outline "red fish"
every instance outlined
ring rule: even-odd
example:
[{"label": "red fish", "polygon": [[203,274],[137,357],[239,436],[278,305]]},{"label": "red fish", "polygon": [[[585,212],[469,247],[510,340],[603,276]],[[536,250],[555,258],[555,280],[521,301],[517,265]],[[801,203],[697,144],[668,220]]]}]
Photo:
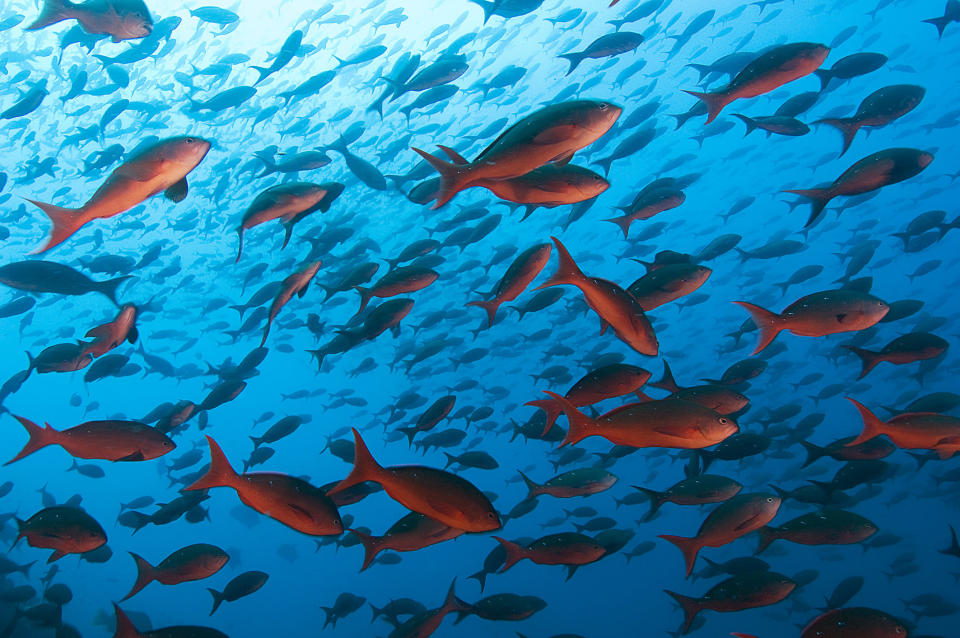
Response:
[{"label": "red fish", "polygon": [[80,508],[67,506],[54,506],[40,511],[25,521],[17,519],[18,534],[15,542],[25,537],[31,547],[55,550],[46,562],[53,562],[70,553],[80,554],[97,549],[107,542],[106,534],[98,522]]},{"label": "red fish", "polygon": [[468,302],[467,306],[476,306],[484,309],[488,316],[488,326],[492,326],[498,309],[502,304],[514,300],[522,293],[544,268],[550,256],[552,248],[551,244],[539,244],[526,250],[516,258],[493,290],[494,298],[487,301]]},{"label": "red fish", "polygon": [[863,429],[860,435],[845,445],[849,447],[858,445],[881,435],[887,436],[893,444],[902,449],[927,449],[935,451],[941,459],[948,459],[960,450],[960,419],[952,416],[930,412],[910,412],[897,415],[886,422],[882,421],[867,408],[852,398],[846,397],[859,410],[863,423]]},{"label": "red fish", "polygon": [[95,358],[101,356],[118,347],[125,341],[134,344],[138,338],[138,331],[136,326],[137,308],[132,304],[124,304],[117,316],[112,322],[94,328],[87,332],[85,336],[94,340],[84,347],[84,354],[89,354]]},{"label": "red fish", "polygon": [[150,460],[164,455],[176,448],[175,443],[159,430],[139,422],[111,420],[86,422],[63,431],[55,430],[47,423],[45,429],[25,418],[13,415],[27,431],[30,438],[22,450],[4,465],[8,465],[50,445],[59,445],[75,458],[108,460],[117,462]]},{"label": "red fish", "polygon": [[415,266],[406,266],[391,270],[379,280],[370,288],[355,286],[361,297],[361,302],[356,314],[362,312],[373,297],[386,298],[421,290],[435,282],[439,276],[434,270]]},{"label": "red fish", "polygon": [[528,489],[527,499],[535,498],[541,495],[547,495],[559,498],[571,498],[599,493],[609,489],[617,482],[618,477],[601,468],[583,468],[566,472],[548,480],[543,484],[538,484],[531,480],[522,472],[519,472]]},{"label": "red fish", "polygon": [[871,154],[857,162],[845,171],[829,187],[808,189],[791,189],[782,191],[799,195],[810,199],[812,203],[811,214],[805,226],[810,226],[822,213],[829,202],[836,197],[858,195],[874,191],[883,187],[901,182],[919,174],[935,159],[931,153],[910,148],[891,148]]},{"label": "red fish", "polygon": [[231,558],[220,548],[207,544],[195,544],[177,550],[155,567],[139,555],[130,552],[136,563],[138,573],[136,581],[131,590],[122,600],[129,599],[153,581],[157,581],[165,585],[173,585],[203,579],[216,574]]},{"label": "red fish", "polygon": [[884,362],[900,365],[936,358],[945,352],[949,344],[938,336],[928,333],[910,333],[895,339],[878,351],[872,351],[853,346],[844,346],[860,358],[862,363],[862,369],[858,379],[862,379],[878,364]]},{"label": "red fish", "polygon": [[439,608],[422,612],[413,616],[403,623],[397,626],[395,630],[390,633],[390,638],[428,638],[434,634],[448,614],[455,612],[472,612],[472,607],[455,596],[455,580],[449,588],[444,604]]},{"label": "red fish", "polygon": [[433,209],[441,207],[460,191],[478,185],[481,180],[502,180],[520,177],[548,163],[566,164],[574,153],[597,140],[611,128],[622,112],[622,108],[605,102],[586,100],[574,100],[547,106],[525,117],[504,132],[472,162],[465,164],[446,162],[419,149],[412,148],[439,172],[442,180]]},{"label": "red fish", "polygon": [[768,571],[756,571],[736,575],[714,586],[702,598],[692,598],[668,590],[664,591],[676,600],[684,612],[684,624],[681,631],[687,632],[696,616],[703,610],[710,610],[720,612],[734,612],[776,604],[785,599],[796,587],[796,583],[787,577],[777,573]]},{"label": "red fish", "polygon": [[[645,398],[640,389],[651,377],[651,372],[630,364],[612,364],[591,371],[572,386],[564,396],[575,408],[594,404],[604,400],[635,392],[639,398]],[[541,409],[547,414],[543,435],[549,431],[562,411],[559,405],[553,399],[542,399],[528,402],[524,405],[533,406]]]},{"label": "red fish", "polygon": [[776,540],[781,539],[804,545],[842,545],[862,542],[877,532],[877,526],[867,519],[854,513],[835,509],[825,509],[802,515],[778,527],[764,526],[759,530],[760,542],[756,554],[760,553]]},{"label": "red fish", "polygon": [[602,333],[608,326],[612,328],[617,337],[639,353],[656,357],[660,348],[653,328],[640,305],[635,298],[615,283],[602,279],[586,276],[579,268],[563,244],[557,238],[551,237],[558,250],[559,262],[557,272],[546,282],[537,288],[537,290],[552,286],[563,285],[573,285],[580,289],[588,306],[600,317],[603,328]]},{"label": "red fish", "polygon": [[639,448],[658,447],[681,449],[700,449],[714,445],[735,434],[739,428],[734,420],[693,402],[672,399],[630,404],[620,407],[593,419],[576,409],[569,401],[557,394],[545,391],[559,403],[569,421],[569,429],[561,445],[573,444],[592,436],[600,436],[615,444]]},{"label": "red fish", "polygon": [[506,559],[499,573],[507,571],[520,560],[528,559],[537,564],[544,565],[558,565],[579,566],[597,561],[606,554],[606,548],[592,538],[578,533],[567,532],[545,536],[532,542],[525,547],[516,543],[494,536],[506,552]]},{"label": "red fish", "polygon": [[234,489],[243,503],[249,507],[305,534],[318,536],[342,534],[343,529],[342,522],[335,506],[324,491],[299,478],[277,473],[247,473],[239,475],[233,470],[218,444],[207,435],[211,456],[210,466],[206,474],[184,490],[185,491],[210,489],[216,487],[228,487]]},{"label": "red fish", "polygon": [[278,292],[270,307],[268,318],[260,346],[262,347],[265,343],[274,319],[283,307],[287,303],[296,295],[301,299],[305,294],[311,281],[317,273],[322,264],[319,259],[307,265],[302,269],[290,275],[284,279]]},{"label": "red fish", "polygon": [[837,128],[843,136],[843,149],[840,156],[846,153],[860,128],[867,127],[874,128],[884,126],[905,115],[917,107],[925,95],[925,88],[914,85],[894,85],[881,88],[864,99],[854,116],[847,118],[829,118],[818,120],[814,124],[823,123]]},{"label": "red fish", "polygon": [[766,348],[781,331],[787,330],[795,335],[817,337],[834,334],[864,330],[878,323],[889,312],[889,306],[881,300],[869,294],[853,290],[840,289],[815,293],[801,298],[789,306],[779,315],[750,303],[740,301],[732,302],[746,309],[759,329],[760,334],[754,355]]},{"label": "red fish", "polygon": [[683,554],[686,566],[686,576],[689,577],[699,552],[703,547],[720,547],[764,526],[776,516],[782,500],[775,495],[763,493],[740,494],[721,504],[708,515],[695,537],[683,537],[668,535],[658,536],[677,546]]},{"label": "red fish", "polygon": [[435,544],[458,537],[464,534],[463,530],[452,528],[446,525],[417,512],[412,512],[402,518],[389,529],[384,536],[377,537],[352,529],[347,530],[358,536],[365,550],[363,563],[360,571],[367,569],[381,551],[390,550],[401,552],[416,551]]},{"label": "red fish", "polygon": [[409,509],[423,514],[451,527],[469,532],[481,532],[495,530],[501,527],[499,516],[487,497],[471,483],[451,473],[424,466],[407,466],[383,467],[373,458],[358,431],[353,429],[355,441],[354,468],[347,477],[327,493],[332,496],[362,482],[371,481],[381,484],[390,497]]},{"label": "red fish", "polygon": [[705,93],[690,91],[684,91],[703,101],[709,111],[706,123],[712,122],[725,106],[738,99],[755,97],[769,92],[792,81],[813,73],[823,63],[830,51],[826,45],[802,42],[778,46],[761,55],[743,68],[725,88],[717,92]]},{"label": "red fish", "polygon": [[830,610],[811,621],[802,631],[800,638],[905,638],[909,632],[902,622],[890,615],[880,611],[868,608],[853,607]]}]

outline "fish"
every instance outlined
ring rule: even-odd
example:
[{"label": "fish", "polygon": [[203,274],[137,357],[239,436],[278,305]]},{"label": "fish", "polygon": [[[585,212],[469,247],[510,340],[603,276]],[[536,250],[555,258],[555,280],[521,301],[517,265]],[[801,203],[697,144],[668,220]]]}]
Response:
[{"label": "fish", "polygon": [[517,257],[493,289],[493,299],[486,301],[479,301],[469,302],[466,306],[476,306],[485,310],[488,316],[488,326],[492,326],[499,308],[502,304],[512,301],[520,295],[540,273],[546,265],[552,250],[551,244],[538,244],[526,250]]},{"label": "fish", "polygon": [[165,585],[173,585],[207,578],[219,572],[230,559],[229,555],[221,549],[213,545],[201,543],[187,546],[177,550],[167,557],[156,566],[152,565],[138,554],[130,552],[136,564],[138,573],[136,580],[131,590],[122,600],[127,600],[155,580]]},{"label": "fish", "polygon": [[26,520],[17,519],[18,531],[16,542],[25,537],[31,547],[54,550],[46,562],[50,563],[56,561],[68,554],[80,554],[92,551],[104,545],[107,541],[106,534],[98,522],[81,508],[70,506],[52,506],[41,510]]},{"label": "fish", "polygon": [[152,636],[167,636],[184,638],[188,636],[192,638],[227,638],[226,634],[212,628],[188,625],[162,628],[144,632],[140,632],[129,618],[116,603],[113,603],[116,619],[116,630],[113,638],[148,638]]},{"label": "fish", "polygon": [[223,602],[232,602],[244,597],[252,594],[261,589],[270,577],[267,573],[260,571],[249,571],[238,575],[231,580],[226,586],[222,592],[209,588],[208,589],[213,598],[213,607],[210,613],[211,617],[214,614]]},{"label": "fish", "polygon": [[318,210],[325,214],[343,191],[344,185],[337,183],[318,184],[305,182],[290,182],[271,187],[258,194],[245,212],[237,231],[239,238],[236,264],[242,255],[244,231],[256,226],[276,219],[281,221],[284,227],[285,235],[281,249],[285,248],[290,240],[295,224]]},{"label": "fish", "polygon": [[960,420],[955,417],[931,412],[909,412],[898,414],[886,422],[882,421],[865,406],[852,398],[846,397],[857,409],[863,422],[862,432],[845,445],[849,448],[860,445],[883,434],[896,446],[903,449],[932,449],[942,459],[950,458],[960,450]]},{"label": "fish", "polygon": [[846,118],[825,118],[815,121],[814,124],[826,124],[839,130],[843,138],[842,157],[849,149],[858,131],[863,127],[876,128],[885,126],[913,111],[925,97],[926,88],[916,85],[903,84],[884,87],[870,94],[861,102],[853,116]]},{"label": "fish", "polygon": [[64,242],[87,223],[96,219],[110,218],[124,212],[157,194],[162,193],[171,201],[180,202],[186,197],[188,189],[187,175],[195,169],[206,156],[212,143],[201,138],[185,136],[168,138],[148,147],[129,159],[116,169],[85,204],[79,208],[71,209],[32,200],[28,200],[42,210],[50,219],[53,225],[45,244],[35,250],[33,254],[44,253]]},{"label": "fish", "polygon": [[879,531],[875,523],[852,512],[834,509],[826,509],[802,515],[778,527],[766,526],[759,529],[760,541],[757,552],[761,552],[778,538],[805,545],[842,545],[862,542]]},{"label": "fish", "polygon": [[798,585],[785,575],[767,571],[758,571],[735,576],[715,585],[702,598],[692,598],[668,590],[664,591],[677,601],[684,613],[684,623],[681,631],[687,632],[696,616],[703,610],[710,610],[720,612],[732,612],[776,604],[791,594]]},{"label": "fish", "polygon": [[301,298],[305,295],[311,282],[321,267],[322,262],[318,260],[304,266],[303,268],[284,279],[270,307],[268,316],[260,346],[264,346],[274,319],[280,311],[295,295]]},{"label": "fish", "polygon": [[18,461],[47,446],[56,445],[63,447],[72,457],[86,459],[99,459],[117,462],[127,462],[151,460],[172,452],[176,447],[175,443],[164,434],[145,424],[133,421],[90,421],[62,431],[55,430],[48,424],[43,428],[26,418],[12,415],[26,430],[30,438],[22,450],[5,465]]},{"label": "fish", "polygon": [[25,28],[29,30],[39,30],[65,20],[76,20],[86,33],[111,35],[113,42],[145,38],[151,35],[154,25],[150,12],[143,0],[90,0],[86,2],[74,3],[67,0],[43,0],[40,14],[35,21]]},{"label": "fish", "polygon": [[94,281],[75,269],[59,263],[41,260],[27,260],[0,265],[0,283],[15,289],[35,293],[49,293],[80,296],[93,292],[101,293],[117,305],[117,291],[121,284],[130,279],[131,274],[104,281]]}]

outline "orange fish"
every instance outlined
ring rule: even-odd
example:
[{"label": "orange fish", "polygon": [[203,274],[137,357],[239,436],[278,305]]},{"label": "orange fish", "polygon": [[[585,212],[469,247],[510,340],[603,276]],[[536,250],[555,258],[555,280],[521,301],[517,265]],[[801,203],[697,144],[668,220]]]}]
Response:
[{"label": "orange fish", "polygon": [[862,369],[858,379],[862,379],[878,364],[884,362],[900,365],[936,358],[945,352],[949,344],[943,339],[933,334],[917,332],[901,336],[895,339],[878,351],[872,351],[853,346],[843,346],[861,359]]},{"label": "orange fish", "polygon": [[667,590],[663,590],[676,600],[684,612],[684,624],[681,631],[687,632],[696,616],[703,610],[722,612],[733,612],[776,604],[786,598],[796,587],[796,583],[785,576],[771,571],[754,571],[736,575],[714,586],[702,598],[693,598]]},{"label": "orange fish", "polygon": [[354,529],[349,529],[361,542],[365,550],[363,563],[360,571],[367,569],[381,551],[390,550],[401,552],[416,551],[435,544],[458,537],[464,534],[463,530],[452,528],[446,525],[417,512],[411,512],[402,518],[396,523],[382,536],[378,537],[367,534]]},{"label": "orange fish", "polygon": [[520,560],[528,559],[537,564],[544,565],[558,565],[579,566],[597,561],[606,554],[606,548],[591,537],[579,533],[567,532],[545,536],[532,542],[525,547],[497,536],[493,536],[506,551],[506,559],[499,573],[507,571]]},{"label": "orange fish", "polygon": [[601,334],[608,326],[612,328],[617,337],[639,353],[655,357],[660,349],[653,328],[640,305],[635,298],[615,283],[602,279],[587,276],[580,270],[563,244],[557,238],[551,237],[558,250],[559,263],[557,272],[546,282],[535,290],[558,285],[573,285],[580,289],[588,306],[600,317],[603,328]]},{"label": "orange fish", "polygon": [[960,450],[960,419],[952,416],[930,412],[910,412],[897,415],[886,422],[882,421],[867,408],[852,398],[846,397],[859,410],[863,423],[863,429],[860,435],[845,445],[849,447],[858,445],[881,435],[887,436],[893,444],[902,449],[927,449],[935,451],[941,459],[948,459]]},{"label": "orange fish", "polygon": [[137,309],[133,304],[124,304],[117,316],[112,322],[94,328],[87,332],[85,337],[95,339],[84,347],[83,354],[89,354],[95,358],[101,356],[118,347],[125,341],[134,344],[138,338],[138,331],[136,327]]},{"label": "orange fish", "polygon": [[358,431],[354,427],[353,431],[355,442],[354,467],[347,477],[327,493],[332,496],[362,482],[372,481],[380,484],[390,497],[414,512],[418,512],[448,526],[468,532],[481,532],[495,530],[501,527],[499,516],[487,497],[474,485],[454,474],[425,466],[407,466],[383,467],[373,458]]},{"label": "orange fish", "polygon": [[107,542],[106,534],[100,525],[88,514],[80,508],[68,506],[54,506],[40,511],[25,521],[17,519],[18,533],[15,543],[21,538],[26,538],[29,545],[36,548],[53,549],[54,553],[48,558],[47,563],[56,561],[69,553],[81,554],[99,548]]},{"label": "orange fish", "polygon": [[689,577],[699,552],[703,547],[720,547],[764,526],[776,516],[782,500],[777,496],[765,493],[740,494],[721,504],[708,515],[695,537],[683,537],[668,535],[658,536],[677,546],[683,554],[686,566],[686,576]]},{"label": "orange fish", "polygon": [[504,132],[472,162],[465,164],[447,162],[416,148],[412,148],[439,172],[442,180],[433,209],[441,207],[460,191],[478,185],[483,180],[504,180],[523,176],[546,164],[567,164],[575,152],[597,140],[611,128],[622,112],[622,108],[605,102],[589,100],[573,100],[544,107],[522,119]]},{"label": "orange fish", "polygon": [[150,460],[164,455],[176,448],[175,443],[159,430],[139,422],[112,420],[86,422],[63,431],[54,430],[48,423],[43,428],[26,418],[13,415],[27,431],[30,438],[22,450],[4,465],[8,465],[50,445],[60,445],[74,458],[107,460],[116,462]]},{"label": "orange fish", "polygon": [[732,302],[747,310],[760,332],[758,343],[752,354],[756,354],[766,348],[781,331],[787,330],[796,335],[815,337],[867,329],[878,323],[889,312],[889,306],[881,300],[869,294],[853,290],[840,289],[815,293],[801,298],[789,306],[779,315],[747,302],[739,301]]},{"label": "orange fish", "polygon": [[522,293],[544,268],[550,256],[552,248],[551,244],[539,244],[526,250],[516,258],[493,290],[494,298],[487,301],[468,302],[467,306],[476,306],[484,309],[488,316],[488,326],[492,326],[498,309],[502,304],[514,300]]},{"label": "orange fish", "polygon": [[639,448],[654,447],[681,449],[700,449],[717,444],[736,433],[739,429],[734,420],[696,403],[676,399],[659,400],[625,405],[593,419],[578,410],[565,398],[548,391],[544,391],[559,403],[569,422],[569,429],[561,445],[573,444],[592,436],[600,436],[615,444]]},{"label": "orange fish", "polygon": [[713,121],[725,106],[738,99],[754,97],[765,94],[790,82],[810,74],[819,68],[830,52],[830,48],[821,44],[800,42],[778,46],[764,53],[744,67],[725,88],[719,91],[708,93],[683,91],[705,102],[708,112],[707,124]]},{"label": "orange fish", "polygon": [[122,600],[127,600],[155,580],[167,586],[203,579],[216,574],[231,558],[220,548],[207,544],[195,544],[177,550],[155,567],[139,555],[130,552],[136,563],[138,574],[132,589]]},{"label": "orange fish", "polygon": [[236,491],[241,501],[249,507],[305,534],[318,536],[325,535],[340,535],[344,529],[337,509],[325,492],[298,478],[278,473],[246,473],[239,475],[233,470],[218,444],[207,435],[211,456],[210,466],[206,474],[184,490],[203,490],[215,487],[230,487]]},{"label": "orange fish", "polygon": [[287,303],[296,295],[301,298],[305,295],[310,283],[322,264],[319,259],[307,265],[302,269],[290,275],[284,279],[278,292],[270,307],[268,318],[260,346],[262,347],[265,343],[274,319],[283,307]]},{"label": "orange fish", "polygon": [[175,202],[181,202],[188,193],[187,175],[197,167],[207,154],[211,146],[209,141],[196,137],[173,137],[160,141],[145,149],[116,168],[87,203],[77,209],[70,209],[30,200],[50,218],[53,226],[46,244],[32,254],[45,252],[65,241],[87,223],[93,220],[113,217],[130,209],[162,191],[167,198]]}]

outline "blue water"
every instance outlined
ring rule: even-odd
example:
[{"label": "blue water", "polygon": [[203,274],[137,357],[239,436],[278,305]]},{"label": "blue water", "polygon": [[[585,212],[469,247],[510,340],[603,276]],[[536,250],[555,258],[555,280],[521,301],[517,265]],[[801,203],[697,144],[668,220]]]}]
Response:
[{"label": "blue water", "polygon": [[[436,429],[466,429],[465,442],[448,451],[484,450],[497,460],[499,469],[461,471],[504,515],[526,496],[516,470],[545,482],[559,472],[598,464],[611,443],[594,437],[576,445],[588,453],[558,471],[556,444],[511,437],[537,411],[523,405],[548,390],[563,393],[607,354],[652,371],[654,380],[668,361],[680,386],[697,385],[750,355],[757,333],[731,338],[748,315],[731,301],[746,300],[777,312],[805,294],[837,288],[847,263],[840,258],[875,240],[875,252],[855,277],[872,277],[870,293],[888,302],[923,301],[920,312],[870,331],[809,338],[782,333],[763,354],[770,365],[749,386],[738,386],[751,399],[740,432],[764,432],[770,413],[789,405],[795,414],[781,424],[789,430],[809,415],[823,415],[809,439],[820,446],[861,431],[850,395],[884,417],[924,394],[955,391],[955,353],[900,366],[884,363],[858,382],[859,360],[838,346],[854,343],[875,350],[911,331],[931,331],[952,344],[959,233],[933,232],[928,246],[906,252],[899,233],[923,211],[946,210],[945,224],[956,217],[959,24],[947,24],[942,37],[923,20],[943,15],[942,1],[766,2],[764,6],[667,0],[653,14],[621,27],[646,36],[639,48],[607,59],[585,59],[571,74],[558,55],[581,49],[614,30],[610,22],[644,3],[546,0],[527,14],[484,20],[484,9],[468,1],[239,2],[226,6],[239,21],[221,27],[189,14],[202,3],[150,3],[154,23],[174,15],[182,20],[146,59],[106,66],[95,55],[117,57],[139,41],[61,45],[72,20],[42,30],[24,30],[39,12],[32,2],[8,0],[0,6],[0,109],[8,109],[40,81],[49,93],[34,111],[0,122],[0,265],[26,260],[40,246],[50,222],[24,199],[81,206],[120,162],[82,172],[89,154],[120,143],[125,157],[148,136],[197,135],[214,143],[208,156],[189,176],[190,192],[179,205],[158,196],[114,218],[93,221],[41,258],[78,269],[98,281],[129,273],[118,299],[142,307],[137,344],[111,353],[129,355],[129,375],[84,382],[86,370],[33,375],[2,403],[4,410],[62,430],[90,419],[140,419],[160,403],[189,400],[199,404],[219,379],[205,372],[230,358],[234,364],[259,345],[263,324],[234,338],[240,305],[265,284],[286,277],[309,255],[324,264],[303,298],[294,297],[276,318],[266,345],[271,351],[237,399],[192,418],[167,457],[139,463],[81,462],[101,466],[105,478],[91,478],[70,470],[72,458],[58,446],[44,449],[0,471],[13,490],[0,501],[0,512],[26,519],[44,507],[40,489],[62,504],[75,494],[105,530],[113,558],[102,564],[63,558],[54,579],[73,592],[61,619],[84,636],[113,635],[113,602],[124,596],[137,575],[129,551],[156,563],[185,544],[216,544],[231,556],[227,566],[209,579],[166,587],[154,582],[122,606],[146,614],[154,626],[209,625],[232,637],[317,635],[324,619],[322,608],[348,591],[377,606],[407,596],[438,608],[455,578],[457,595],[468,603],[498,592],[540,596],[547,606],[524,622],[467,619],[455,626],[450,614],[435,635],[659,636],[679,629],[683,615],[662,589],[700,596],[722,579],[684,579],[681,554],[657,534],[693,535],[713,506],[665,505],[655,520],[643,522],[647,504],[616,506],[633,484],[663,490],[682,479],[689,453],[641,450],[605,466],[620,478],[604,493],[569,500],[541,496],[538,507],[496,533],[510,539],[574,530],[575,517],[545,528],[550,520],[579,505],[616,520],[616,528],[635,533],[625,548],[579,570],[569,582],[562,568],[522,561],[507,573],[490,575],[483,593],[471,578],[496,544],[489,534],[468,535],[360,572],[360,546],[340,548],[310,538],[245,507],[225,487],[211,490],[202,522],[179,521],[138,531],[115,524],[119,505],[145,495],[171,501],[181,486],[170,483],[165,465],[197,446],[204,452],[204,434],[219,441],[235,469],[251,452],[250,437],[283,417],[303,417],[299,430],[272,445],[276,454],[258,469],[307,477],[315,486],[342,479],[351,467],[325,449],[328,439],[351,440],[349,428],[359,429],[377,460],[387,465],[447,463],[442,449],[423,455],[384,433],[412,424],[433,401],[467,379],[478,386],[457,392],[454,413],[468,405],[493,415],[473,423],[448,417]],[[648,146],[612,163],[609,188],[582,217],[568,224],[572,206],[539,209],[522,217],[484,188],[466,189],[444,208],[432,210],[405,197],[417,179],[382,191],[360,181],[335,150],[328,165],[296,174],[301,181],[342,183],[347,187],[329,209],[297,224],[285,250],[278,221],[245,232],[244,253],[238,265],[236,229],[250,202],[264,189],[284,181],[276,174],[256,179],[263,165],[254,154],[273,144],[288,156],[350,138],[349,150],[383,175],[405,175],[420,162],[410,145],[432,151],[440,143],[473,158],[495,138],[468,140],[502,117],[511,124],[563,96],[612,102],[624,108],[618,125],[574,157],[574,163],[604,173],[598,162],[643,126],[657,132]],[[704,611],[692,636],[796,636],[843,578],[863,576],[864,586],[848,605],[874,608],[907,621],[913,635],[956,636],[956,609],[916,616],[901,601],[934,592],[954,601],[958,557],[940,554],[958,522],[955,459],[918,465],[904,449],[884,459],[892,466],[882,480],[850,490],[846,507],[900,538],[886,547],[807,546],[778,541],[760,556],[782,575],[814,569],[817,576],[777,605],[725,615]],[[651,261],[663,249],[696,255],[716,236],[734,232],[748,251],[780,238],[803,242],[803,251],[773,259],[740,259],[736,250],[704,263],[714,271],[694,295],[650,312],[659,342],[658,358],[641,356],[607,331],[572,286],[560,302],[520,320],[508,307],[532,299],[534,285],[503,307],[489,331],[482,310],[464,305],[492,289],[519,252],[558,236],[587,274],[627,286],[646,272],[633,258]],[[831,83],[801,119],[812,129],[803,137],[744,135],[744,125],[734,117],[771,115],[788,97],[819,90],[813,75],[727,107],[711,126],[697,115],[680,127],[674,118],[697,102],[681,90],[720,90],[729,78],[715,75],[707,86],[688,65],[804,40],[833,45],[823,69],[845,56],[869,50],[890,58],[877,71]],[[320,369],[307,350],[323,346],[352,318],[360,296],[352,290],[325,299],[320,285],[367,260],[381,264],[374,282],[407,244],[503,216],[488,235],[464,248],[441,247],[438,281],[404,296],[416,301],[398,330],[328,357]],[[89,329],[113,319],[117,309],[103,296],[42,294],[27,312],[0,319],[0,379],[16,375],[46,346],[80,340]],[[890,147],[911,147],[935,154],[934,163],[907,181],[882,188],[874,199],[835,199],[818,224],[804,229],[810,205],[780,191],[830,183],[860,158]],[[461,37],[468,67],[452,97],[411,113],[412,92],[385,106],[382,117],[368,109],[388,85],[381,80],[408,51],[421,55],[421,69]],[[709,472],[737,479],[748,493],[829,480],[842,463],[826,458],[802,469],[804,449],[780,433],[766,451],[741,461],[715,461]],[[851,115],[866,95],[891,84],[916,84],[927,90],[917,108],[888,126],[860,133],[842,158],[840,134],[815,119]],[[653,179],[694,175],[684,202],[652,219],[633,222],[628,240],[607,220]],[[193,111],[190,100],[202,101],[259,76],[248,67],[268,64],[295,28],[304,31],[292,61],[256,86],[256,95],[220,112]],[[340,510],[379,535],[408,511],[381,492]],[[17,564],[37,561],[28,574],[9,573],[1,589],[30,584],[39,592],[21,608],[39,605],[47,552],[20,541],[6,556]],[[258,593],[225,605],[211,619],[209,588],[221,589],[234,575],[260,569],[271,577]],[[335,631],[348,636],[387,636],[388,624],[370,623],[370,605],[338,621]],[[333,68],[336,76],[320,90],[284,107],[278,94]],[[756,533],[700,555],[718,561],[753,555]],[[10,416],[1,416],[2,449],[9,458],[26,442],[26,435]],[[484,94],[483,87],[504,68],[516,64],[527,72],[510,86]],[[120,99],[135,102],[102,130],[75,141]],[[133,258],[116,273],[85,268],[91,257],[118,255]],[[708,23],[676,51],[674,37],[706,10],[716,10]],[[249,55],[219,78],[196,73],[230,54]],[[371,61],[339,68],[337,59],[383,44],[387,51]],[[55,629],[23,618],[10,636],[54,636]],[[776,526],[817,507],[787,500],[772,523]],[[482,217],[431,233],[466,207],[487,207]],[[780,290],[801,266],[823,265],[818,277]],[[437,338],[445,348],[407,370],[415,351]],[[84,93],[63,103],[77,72],[89,74]],[[133,266],[150,246],[161,246],[160,257],[140,269]],[[142,352],[170,362],[175,374],[159,374]],[[627,562],[622,555],[647,540],[656,548]],[[560,379],[536,380],[533,376],[554,365],[566,370]],[[654,113],[628,131],[622,126],[640,108]],[[9,543],[16,537],[16,523],[6,516],[0,536]],[[391,420],[400,397],[423,397]],[[306,326],[310,312],[324,323],[318,338]],[[477,361],[459,364],[464,352],[488,349]],[[0,305],[25,294],[14,289],[0,291]],[[267,270],[243,287],[248,272],[260,263]],[[723,217],[744,197],[755,197],[745,209]],[[536,282],[556,270],[556,250]],[[841,385],[828,399],[812,398],[832,384]],[[793,386],[811,372],[823,377],[800,388]],[[628,401],[614,398],[598,408],[607,411]],[[0,602],[0,618],[9,618],[14,605]]]}]

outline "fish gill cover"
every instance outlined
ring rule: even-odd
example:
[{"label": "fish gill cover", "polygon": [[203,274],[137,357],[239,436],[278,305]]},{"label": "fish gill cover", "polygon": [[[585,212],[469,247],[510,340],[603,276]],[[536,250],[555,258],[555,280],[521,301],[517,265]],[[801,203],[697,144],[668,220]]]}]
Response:
[{"label": "fish gill cover", "polygon": [[0,435],[4,452],[0,495],[0,635],[8,637],[510,636],[547,637],[696,636],[873,638],[958,635],[960,402],[951,343],[958,335],[956,201],[960,4],[955,0],[757,0],[459,0],[285,1],[5,0],[0,9]]}]

